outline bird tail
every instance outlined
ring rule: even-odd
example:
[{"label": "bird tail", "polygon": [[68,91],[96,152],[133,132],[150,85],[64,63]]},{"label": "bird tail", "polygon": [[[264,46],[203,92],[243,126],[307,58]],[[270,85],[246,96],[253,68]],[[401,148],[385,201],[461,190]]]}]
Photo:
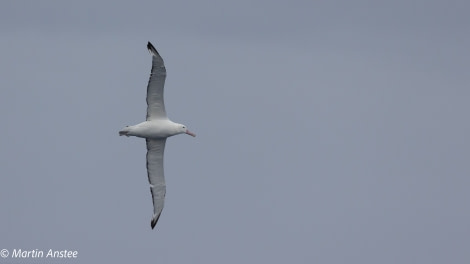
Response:
[{"label": "bird tail", "polygon": [[119,136],[123,136],[124,135],[128,137],[129,137],[130,128],[131,127],[127,126],[120,131],[119,132]]}]

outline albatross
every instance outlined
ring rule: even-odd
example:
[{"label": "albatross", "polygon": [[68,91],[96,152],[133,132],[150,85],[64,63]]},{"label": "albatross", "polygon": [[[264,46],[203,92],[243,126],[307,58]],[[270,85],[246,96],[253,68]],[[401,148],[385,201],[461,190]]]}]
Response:
[{"label": "albatross", "polygon": [[151,222],[151,228],[153,229],[158,221],[164,206],[164,200],[166,192],[166,186],[164,176],[163,161],[166,139],[172,136],[184,133],[194,137],[196,136],[194,133],[190,132],[186,126],[182,124],[172,122],[167,116],[165,109],[163,95],[166,76],[166,69],[162,58],[152,44],[148,42],[147,47],[152,57],[152,67],[150,77],[147,88],[147,110],[146,121],[133,126],[127,126],[118,132],[120,136],[134,136],[146,139],[147,153],[146,157],[147,161],[147,166],[148,178],[153,201],[154,210]]}]

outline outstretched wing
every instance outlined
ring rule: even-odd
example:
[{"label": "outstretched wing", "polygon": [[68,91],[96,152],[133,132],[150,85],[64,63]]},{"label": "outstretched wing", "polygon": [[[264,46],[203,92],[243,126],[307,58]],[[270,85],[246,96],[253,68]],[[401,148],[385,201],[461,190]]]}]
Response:
[{"label": "outstretched wing", "polygon": [[164,202],[166,190],[166,186],[165,182],[163,164],[164,151],[166,140],[166,138],[162,139],[146,139],[147,149],[147,166],[148,176],[153,202],[154,209],[154,213],[151,222],[151,226],[153,230],[159,218],[164,206]]},{"label": "outstretched wing", "polygon": [[155,48],[149,41],[147,47],[149,51],[152,55],[152,67],[150,77],[147,88],[147,113],[146,120],[164,119],[168,118],[167,117],[164,104],[164,86],[166,75],[166,69],[164,65],[164,61]]}]

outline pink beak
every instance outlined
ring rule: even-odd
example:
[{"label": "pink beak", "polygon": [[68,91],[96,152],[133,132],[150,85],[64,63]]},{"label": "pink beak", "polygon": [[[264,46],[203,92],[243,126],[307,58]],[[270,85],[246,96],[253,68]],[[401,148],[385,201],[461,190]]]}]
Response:
[{"label": "pink beak", "polygon": [[187,134],[193,137],[196,137],[196,135],[188,130],[187,129],[186,134]]}]

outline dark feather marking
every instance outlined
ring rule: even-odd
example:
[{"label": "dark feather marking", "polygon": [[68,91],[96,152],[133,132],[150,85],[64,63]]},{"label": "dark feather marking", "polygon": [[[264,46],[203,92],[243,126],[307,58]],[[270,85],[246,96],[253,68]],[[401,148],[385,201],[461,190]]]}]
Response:
[{"label": "dark feather marking", "polygon": [[149,42],[148,42],[147,46],[148,50],[156,54],[160,55],[153,45]]}]

